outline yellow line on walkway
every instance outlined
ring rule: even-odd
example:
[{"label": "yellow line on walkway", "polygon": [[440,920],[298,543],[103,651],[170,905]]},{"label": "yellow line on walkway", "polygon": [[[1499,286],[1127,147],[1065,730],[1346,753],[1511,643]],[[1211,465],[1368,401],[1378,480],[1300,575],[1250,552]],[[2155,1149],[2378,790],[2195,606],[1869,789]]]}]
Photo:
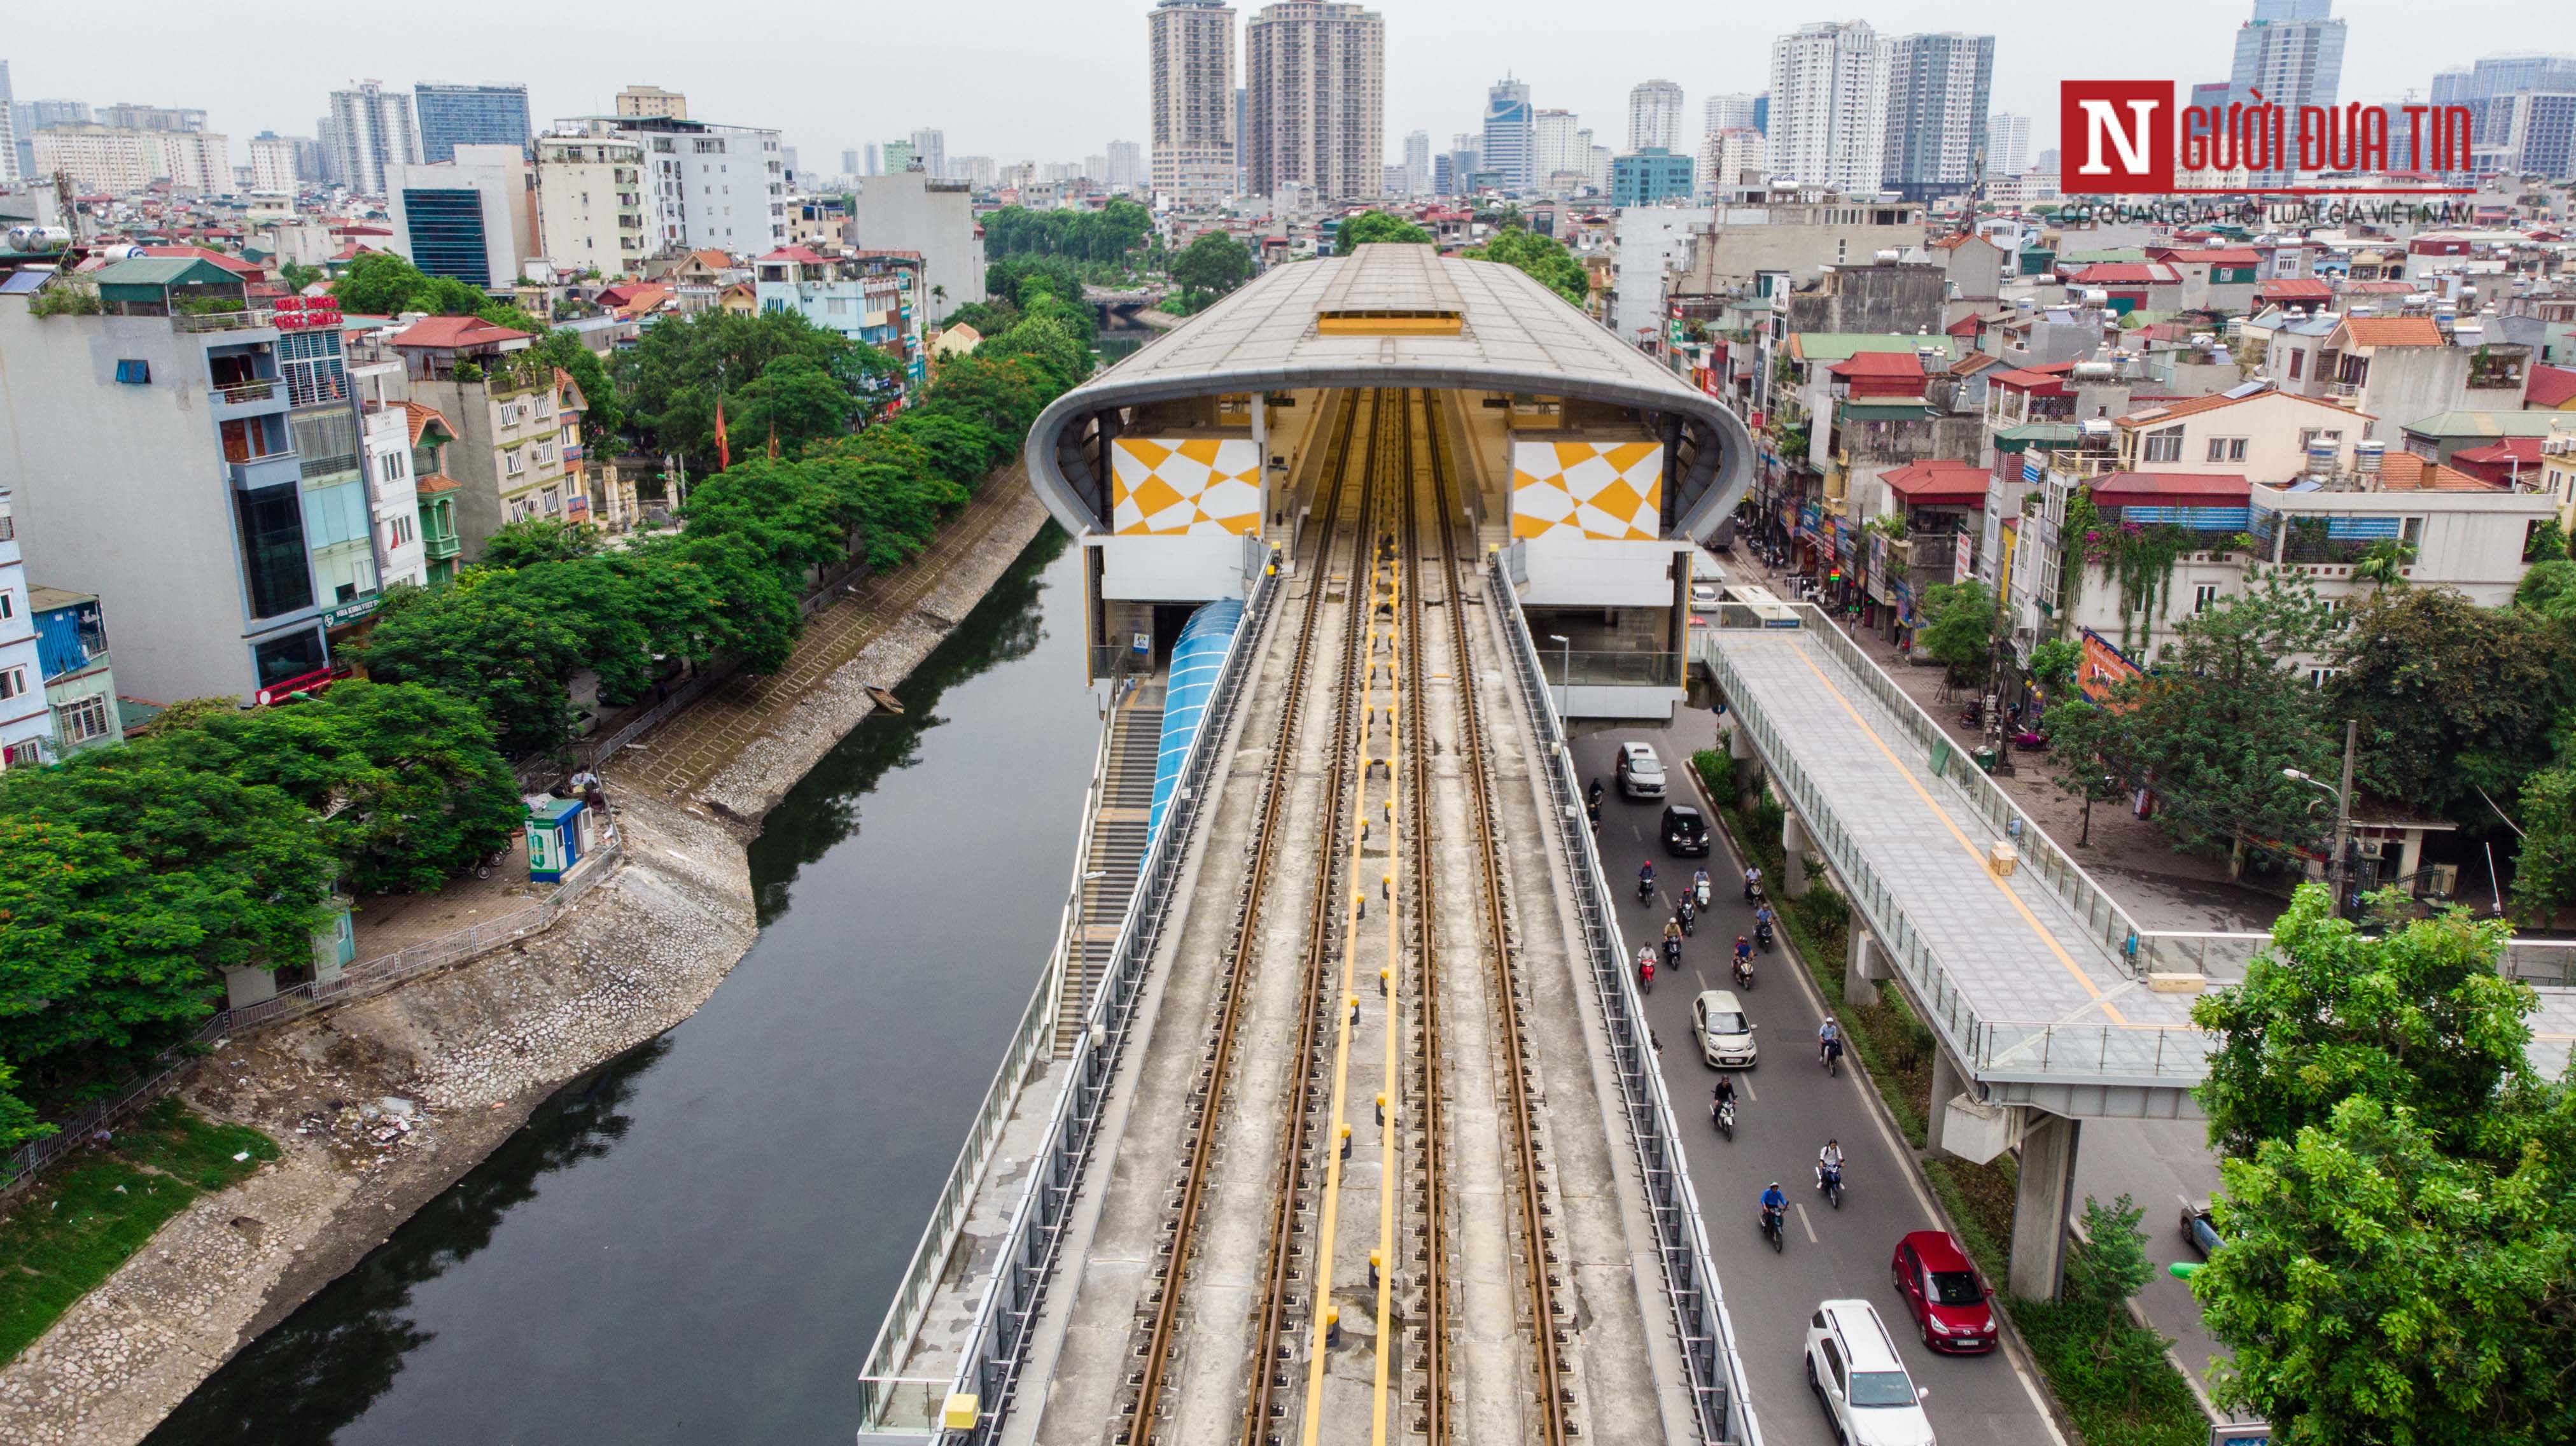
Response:
[{"label": "yellow line on walkway", "polygon": [[1792,652],[1834,696],[1837,702],[1912,788],[1968,854],[2039,939],[2114,1024],[2126,1026],[2128,1022],[2110,1003],[2014,890],[2008,880],[1991,872],[1984,856],[1906,764],[1868,723],[1848,697],[1836,687],[1803,647],[1793,647]]}]

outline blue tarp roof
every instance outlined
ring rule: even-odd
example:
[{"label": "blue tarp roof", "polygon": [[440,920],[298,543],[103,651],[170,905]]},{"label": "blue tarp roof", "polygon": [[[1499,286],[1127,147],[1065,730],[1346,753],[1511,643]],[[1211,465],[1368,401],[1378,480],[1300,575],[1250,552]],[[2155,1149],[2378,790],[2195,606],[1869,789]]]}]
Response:
[{"label": "blue tarp roof", "polygon": [[1167,683],[1155,785],[1149,817],[1149,841],[1157,831],[1243,615],[1244,605],[1237,599],[1220,599],[1198,608],[1184,626],[1174,646]]}]

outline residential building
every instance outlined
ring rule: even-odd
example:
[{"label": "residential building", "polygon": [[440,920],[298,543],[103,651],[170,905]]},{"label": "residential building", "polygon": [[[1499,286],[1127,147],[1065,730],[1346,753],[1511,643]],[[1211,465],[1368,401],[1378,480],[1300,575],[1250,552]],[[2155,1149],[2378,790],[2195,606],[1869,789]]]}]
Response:
[{"label": "residential building", "polygon": [[881,148],[886,171],[890,174],[899,174],[914,168],[918,158],[910,140],[884,142]]},{"label": "residential building", "polygon": [[297,144],[295,140],[264,133],[248,142],[251,171],[251,189],[258,194],[293,196],[298,192],[301,179],[296,164]]},{"label": "residential building", "polygon": [[645,142],[639,137],[578,132],[538,137],[535,146],[539,251],[559,269],[572,272],[595,269],[604,280],[627,279],[654,248],[645,205]]},{"label": "residential building", "polygon": [[1279,0],[1253,15],[1245,30],[1247,168],[1251,195],[1274,196],[1284,183],[1297,182],[1324,203],[1373,200],[1382,182],[1385,35],[1383,16],[1359,4],[1333,0]]},{"label": "residential building", "polygon": [[860,151],[854,148],[845,148],[840,153],[840,176],[847,181],[862,176]]},{"label": "residential building", "polygon": [[1668,80],[1652,79],[1632,87],[1629,98],[1628,140],[1631,154],[1657,148],[1670,152],[1686,151],[1686,142],[1682,127],[1684,93],[1679,85]]},{"label": "residential building", "polygon": [[2472,148],[2477,172],[2561,179],[2576,175],[2576,83],[2557,91],[2514,91],[2488,99],[2477,107],[2477,144]]},{"label": "residential building", "polygon": [[1235,9],[1221,0],[1162,0],[1148,15],[1151,104],[1149,189],[1165,203],[1187,211],[1213,210],[1237,192],[1239,109],[1234,42]]},{"label": "residential building", "polygon": [[[2546,411],[2507,411],[2483,412],[2463,410],[2439,413],[2404,424],[2400,430],[2404,451],[2433,462],[2450,463],[2462,454],[2512,438],[2546,437],[2565,425],[2565,417]],[[2392,451],[2399,444],[2393,439],[2390,444]]]},{"label": "residential building", "polygon": [[1431,173],[1432,168],[1429,133],[1418,129],[1407,134],[1404,145],[1405,196],[1419,196],[1430,193],[1432,180]]},{"label": "residential building", "polygon": [[37,174],[69,173],[76,187],[119,195],[140,192],[164,180],[175,188],[205,194],[230,194],[235,187],[227,137],[220,134],[88,125],[56,126],[34,133],[32,149]]},{"label": "residential building", "polygon": [[415,85],[415,110],[421,145],[421,160],[434,164],[454,159],[457,145],[514,145],[526,153],[533,137],[526,85],[472,85],[422,82]]},{"label": "residential building", "polygon": [[688,120],[688,111],[685,94],[647,85],[629,85],[615,96],[613,114],[619,118]]},{"label": "residential building", "polygon": [[0,296],[0,354],[9,357],[11,384],[0,397],[0,428],[18,449],[17,517],[28,526],[28,563],[39,575],[77,581],[103,598],[118,621],[117,670],[121,687],[156,702],[218,695],[259,702],[329,676],[337,640],[373,610],[379,583],[339,314],[328,298],[254,303],[240,274],[196,255],[121,260],[90,274],[101,313],[31,316],[26,295]]},{"label": "residential building", "polygon": [[111,128],[186,133],[203,132],[206,128],[207,116],[204,110],[163,107],[122,102],[102,107],[97,115],[98,122]]},{"label": "residential building", "polygon": [[1704,102],[1703,134],[1742,128],[1759,129],[1756,113],[1757,97],[1743,93],[1723,93],[1708,96]]},{"label": "residential building", "polygon": [[912,131],[909,138],[913,156],[920,161],[926,174],[935,179],[946,179],[948,174],[943,130],[933,128]]},{"label": "residential building", "polygon": [[1962,193],[1980,177],[1989,143],[1988,112],[1995,37],[1951,32],[1896,36],[1889,48],[1888,93],[1880,184],[1912,200]]},{"label": "residential building", "polygon": [[7,59],[0,57],[0,186],[12,185],[33,170],[31,149],[22,166],[18,144],[21,127],[19,116],[22,108],[15,103],[9,76]]},{"label": "residential building", "polygon": [[2264,373],[2282,391],[2344,405],[2385,425],[2377,434],[2367,427],[2359,434],[2394,443],[2397,430],[2448,412],[2513,412],[2521,409],[2530,365],[2530,347],[2507,343],[2458,344],[2432,316],[2328,316],[2278,329],[2266,344]]},{"label": "residential building", "polygon": [[417,163],[421,158],[411,95],[398,90],[388,90],[372,78],[330,94],[330,140],[336,150],[336,178],[364,196],[383,196],[390,167]]},{"label": "residential building", "polygon": [[[1589,171],[1590,131],[1581,127],[1575,113],[1559,108],[1537,110],[1532,117],[1533,157],[1531,163],[1532,185],[1552,193],[1578,190]],[[1569,177],[1575,184],[1564,184]]]},{"label": "residential building", "polygon": [[[1143,188],[1145,181],[1142,146],[1135,141],[1112,140],[1106,146],[1106,174],[1102,179],[1111,189],[1135,192]],[[944,177],[950,179],[965,179],[962,175],[951,172],[943,172]]]},{"label": "residential building", "polygon": [[[361,456],[383,585],[431,585],[430,552],[424,540],[422,487],[437,475],[435,466],[424,472],[414,470],[414,449],[422,432],[434,426],[443,437],[452,431],[434,409],[401,400],[408,383],[400,360],[387,360],[349,368],[353,387],[359,399]],[[439,559],[450,564],[436,581],[443,582],[452,576],[455,538],[450,527]]]},{"label": "residential building", "polygon": [[[2337,104],[2346,22],[2331,17],[2332,0],[2256,0],[2252,17],[2237,31],[2228,97],[2232,104],[2280,106],[2283,114],[2296,117],[2309,105],[2330,110]],[[2295,173],[2293,167],[2283,166],[2250,174],[2254,185],[2284,185]],[[2251,93],[2258,89],[2263,93],[2258,102]]]},{"label": "residential building", "polygon": [[1722,207],[1705,213],[1665,287],[1670,299],[1699,315],[1711,314],[1730,299],[1769,296],[1822,276],[1826,267],[1873,258],[1881,251],[1914,249],[1924,245],[1924,208],[1916,203],[1867,203],[1815,190],[1777,193],[1763,204]]},{"label": "residential building", "polygon": [[0,770],[44,763],[52,735],[35,614],[18,535],[18,511],[8,484],[0,481]]},{"label": "residential building", "polygon": [[649,115],[632,117],[585,117],[557,122],[554,133],[634,140],[645,156],[644,212],[648,255],[712,249],[733,253],[755,252],[786,243],[789,231],[786,169],[779,131]]},{"label": "residential building", "polygon": [[961,156],[950,159],[955,180],[966,185],[973,192],[989,192],[994,189],[997,179],[997,166],[994,158],[983,156]]},{"label": "residential building", "polygon": [[1747,197],[1758,200],[1767,195],[1768,167],[1768,142],[1761,132],[1746,126],[1709,132],[1704,138],[1696,172],[1699,193],[1725,202]]},{"label": "residential building", "polygon": [[1485,168],[1495,171],[1504,187],[1527,189],[1541,172],[1537,169],[1535,125],[1527,83],[1508,78],[1489,87],[1482,128],[1482,152]]},{"label": "residential building", "polygon": [[914,253],[922,260],[918,300],[927,324],[938,324],[955,308],[986,299],[984,244],[974,213],[971,182],[935,181],[917,171],[863,180],[853,200],[847,243],[860,252]]},{"label": "residential building", "polygon": [[878,144],[874,142],[867,142],[864,146],[864,169],[860,174],[870,176],[882,174],[880,151]]},{"label": "residential building", "polygon": [[1655,147],[1613,158],[1610,203],[1620,208],[1656,206],[1689,199],[1693,193],[1693,161],[1689,155],[1676,155],[1663,148]]},{"label": "residential building", "polygon": [[589,505],[579,471],[563,455],[564,409],[580,410],[578,394],[565,374],[524,354],[534,339],[527,333],[467,317],[431,317],[389,336],[384,344],[404,365],[406,399],[432,408],[451,426],[455,440],[444,448],[444,474],[456,480],[453,516],[464,562],[475,562],[492,534],[505,524],[535,518],[587,521]]},{"label": "residential building", "polygon": [[2030,168],[2032,121],[2029,116],[2005,112],[1992,114],[1988,121],[1987,172],[1989,176],[2020,176]]},{"label": "residential building", "polygon": [[390,166],[386,180],[396,251],[431,276],[447,276],[487,290],[510,287],[525,271],[524,260],[537,251],[533,181],[524,152],[515,144],[466,144],[452,146],[454,159],[440,163]]},{"label": "residential building", "polygon": [[[25,588],[27,605],[35,617],[38,650],[44,678],[43,698],[51,718],[51,753],[56,760],[74,751],[123,741],[124,731],[101,603],[97,596],[38,585]],[[0,703],[0,715],[8,712],[8,705]],[[0,621],[0,634],[10,625]]]},{"label": "residential building", "polygon": [[[2437,73],[2431,87],[2432,105],[2461,104],[2471,108],[2475,149],[2489,154],[2480,157],[2481,169],[2493,167],[2557,177],[2568,173],[2543,166],[2506,165],[2516,147],[2510,135],[2518,125],[2526,127],[2545,117],[2551,106],[2531,114],[2517,98],[2527,94],[2554,95],[2576,94],[2576,57],[2525,53],[2484,57],[2468,68]],[[2399,131],[2392,130],[2392,160]]]},{"label": "residential building", "polygon": [[1716,214],[1708,208],[1654,206],[1618,209],[1613,220],[1611,282],[1606,294],[1606,323],[1624,342],[1652,347],[1662,334],[1665,311],[1664,276],[1689,249],[1695,231],[1708,225]]},{"label": "residential building", "polygon": [[1874,194],[1881,184],[1887,128],[1892,42],[1862,21],[1812,23],[1773,41],[1767,129],[1772,171],[1804,185],[1860,194]]},{"label": "residential building", "polygon": [[813,325],[875,348],[898,363],[903,379],[872,400],[881,411],[899,409],[927,379],[927,347],[922,256],[913,251],[870,251],[829,258],[804,247],[783,247],[754,259],[755,296],[759,312],[794,312]]}]

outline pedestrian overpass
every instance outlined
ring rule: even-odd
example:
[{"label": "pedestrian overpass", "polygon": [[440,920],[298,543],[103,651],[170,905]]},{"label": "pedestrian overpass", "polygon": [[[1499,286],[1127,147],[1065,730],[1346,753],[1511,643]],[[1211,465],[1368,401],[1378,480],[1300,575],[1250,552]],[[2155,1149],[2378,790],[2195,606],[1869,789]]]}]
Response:
[{"label": "pedestrian overpass", "polygon": [[[1806,853],[1824,858],[1854,912],[1845,996],[1866,1002],[1882,984],[1894,984],[1938,1039],[1926,1144],[1979,1162],[2018,1148],[2021,1168],[2011,1266],[2015,1285],[2058,1278],[2081,1120],[2200,1118],[2192,1090],[2206,1077],[2212,1040],[2190,1023],[2191,1005],[2206,988],[2234,981],[2269,935],[2154,930],[2143,927],[1964,753],[1917,703],[1813,605],[1761,610],[1726,603],[1694,639],[1694,658],[1720,689],[1734,722],[1730,745],[1747,792],[1762,775],[1784,806],[1785,893],[1803,892]],[[2564,1073],[2576,1042],[2576,992],[2545,988],[2530,1055],[2544,1074]],[[2565,984],[2564,946],[2518,943],[2509,970]]]}]

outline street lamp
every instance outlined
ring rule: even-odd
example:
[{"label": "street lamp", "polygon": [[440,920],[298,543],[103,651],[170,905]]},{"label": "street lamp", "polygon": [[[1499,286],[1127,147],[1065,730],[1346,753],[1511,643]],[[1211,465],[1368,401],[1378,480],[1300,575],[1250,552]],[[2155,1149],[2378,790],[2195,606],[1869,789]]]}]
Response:
[{"label": "street lamp", "polygon": [[2355,746],[2357,739],[2357,720],[2348,720],[2340,788],[2294,767],[2283,767],[2281,776],[2320,788],[2335,797],[2338,812],[2328,873],[2332,893],[2330,916],[2340,918],[2346,886],[2346,858],[2351,821],[2350,800],[2353,779]]},{"label": "street lamp", "polygon": [[1570,666],[1570,640],[1566,635],[1549,634],[1549,640],[1559,645],[1561,653],[1561,664],[1559,712],[1561,718],[1565,717],[1570,706],[1571,671]]}]

